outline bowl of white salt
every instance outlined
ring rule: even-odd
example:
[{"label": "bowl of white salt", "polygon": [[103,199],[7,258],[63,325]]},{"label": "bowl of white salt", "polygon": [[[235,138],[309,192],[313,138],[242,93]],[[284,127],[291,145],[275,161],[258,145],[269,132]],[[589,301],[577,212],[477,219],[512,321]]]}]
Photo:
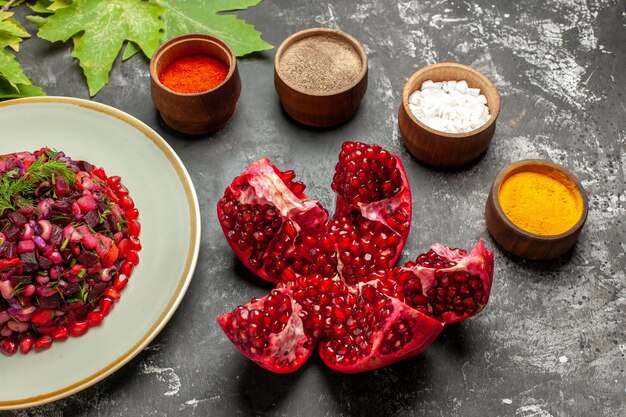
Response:
[{"label": "bowl of white salt", "polygon": [[422,68],[414,73],[405,84],[398,119],[399,129],[406,147],[419,160],[434,167],[450,168],[468,165],[486,151],[493,137],[500,108],[500,96],[494,84],[482,73],[468,66],[456,63],[439,63]]}]

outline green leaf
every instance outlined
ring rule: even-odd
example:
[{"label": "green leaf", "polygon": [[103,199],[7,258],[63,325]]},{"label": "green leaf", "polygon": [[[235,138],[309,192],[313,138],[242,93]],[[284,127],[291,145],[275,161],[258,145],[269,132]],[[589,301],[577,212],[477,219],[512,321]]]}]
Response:
[{"label": "green leaf", "polygon": [[270,49],[274,46],[261,39],[261,33],[255,30],[253,26],[233,15],[217,14],[220,12],[246,9],[259,3],[262,0],[150,0],[160,5],[166,10],[163,16],[164,26],[163,40],[166,40],[179,35],[191,33],[207,33],[221,38],[231,46],[237,56],[241,56],[258,51]]},{"label": "green leaf", "polygon": [[56,1],[48,0],[39,0],[36,2],[31,4],[31,3],[27,4],[30,9],[37,13],[44,14],[50,14],[54,13],[57,9],[68,7],[72,2],[72,0],[54,0]]},{"label": "green leaf", "polygon": [[24,84],[18,84],[12,85],[6,80],[0,77],[0,100],[36,96],[44,96],[45,92],[39,87],[34,85]]},{"label": "green leaf", "polygon": [[131,41],[127,42],[123,53],[122,60],[125,61],[141,51],[140,47],[135,43]]},{"label": "green leaf", "polygon": [[17,84],[31,84],[30,80],[23,72],[18,63],[15,59],[14,55],[4,50],[0,50],[0,76],[6,79],[10,83],[14,85]]},{"label": "green leaf", "polygon": [[35,15],[30,15],[25,18],[39,27],[43,26],[47,21],[48,20],[47,17]]},{"label": "green leaf", "polygon": [[47,0],[39,0],[38,2],[26,4],[33,11],[37,13],[44,14],[49,14],[53,13],[52,11],[47,8],[53,3],[51,1]]},{"label": "green leaf", "polygon": [[70,6],[59,9],[53,14],[49,16],[47,22],[39,29],[38,36],[52,42],[60,41],[65,42],[72,38],[74,42],[73,56],[79,59],[88,83],[90,95],[95,95],[108,81],[108,75],[117,56],[126,40],[136,43],[147,56],[151,57],[159,44],[163,24],[159,17],[164,11],[159,5],[138,0],[75,0]]},{"label": "green leaf", "polygon": [[[23,3],[26,0],[16,0],[11,6],[11,7],[15,7]],[[0,7],[6,6],[7,5],[9,0],[0,0]]]},{"label": "green leaf", "polygon": [[30,35],[22,26],[19,22],[12,18],[13,12],[0,12],[0,50],[8,46],[17,51],[19,50],[19,43],[25,38],[30,37]]}]

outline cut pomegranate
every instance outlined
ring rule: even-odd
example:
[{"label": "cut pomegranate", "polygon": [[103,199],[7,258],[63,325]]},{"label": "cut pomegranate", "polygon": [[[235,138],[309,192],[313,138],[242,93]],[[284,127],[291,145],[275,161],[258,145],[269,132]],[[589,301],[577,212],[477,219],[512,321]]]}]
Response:
[{"label": "cut pomegranate", "polygon": [[331,186],[337,195],[335,216],[330,220],[326,211],[318,202],[305,197],[303,184],[294,182],[294,171],[281,171],[264,159],[257,161],[232,182],[218,203],[218,218],[229,243],[241,261],[257,275],[279,285],[267,295],[218,318],[218,322],[230,339],[243,354],[268,370],[283,373],[298,370],[318,343],[323,362],[333,369],[348,373],[372,370],[419,354],[431,344],[447,324],[463,320],[480,312],[488,300],[493,272],[493,256],[480,241],[471,253],[437,244],[427,253],[401,267],[392,268],[399,256],[408,236],[412,211],[409,185],[399,158],[376,145],[346,142],[342,147]]},{"label": "cut pomegranate", "polygon": [[318,273],[326,277],[334,277],[338,271],[349,284],[367,281],[370,273],[393,266],[398,258],[408,235],[411,218],[411,195],[403,167],[398,157],[375,145],[352,142],[345,142],[336,167],[332,186],[337,194],[336,214],[332,221],[328,221],[327,211],[316,201],[307,199],[304,193],[305,186],[299,182],[293,182],[295,175],[293,171],[280,171],[265,158],[255,162],[230,184],[218,204],[218,218],[228,242],[241,261],[261,278],[274,282],[294,280],[297,275]]},{"label": "cut pomegranate", "polygon": [[270,161],[265,158],[255,162],[231,183],[218,203],[218,218],[228,242],[235,253],[243,263],[260,277],[271,282],[279,282],[282,274],[287,265],[286,257],[294,252],[296,239],[302,235],[315,235],[324,228],[329,215],[318,202],[307,199],[303,192],[305,187],[302,183],[293,181],[295,174],[291,171],[283,172],[270,165]]},{"label": "cut pomegranate", "polygon": [[296,371],[304,364],[315,348],[317,341],[306,331],[301,318],[302,309],[299,304],[294,301],[291,290],[284,288],[278,288],[272,290],[268,295],[260,299],[254,299],[249,303],[219,317],[218,322],[228,337],[242,353],[262,367],[276,373],[286,373]]},{"label": "cut pomegranate", "polygon": [[326,338],[321,341],[319,349],[321,358],[330,368],[347,373],[356,373],[376,369],[423,352],[436,338],[443,329],[443,324],[406,305],[397,299],[388,296],[377,290],[374,282],[358,285],[358,295],[353,306],[337,311],[333,310],[331,329]]},{"label": "cut pomegranate", "polygon": [[488,251],[480,240],[470,253],[457,249],[451,249],[439,244],[433,245],[428,253],[419,255],[415,262],[409,262],[404,266],[373,274],[381,280],[377,287],[385,293],[400,300],[445,324],[449,324],[464,320],[480,312],[487,303],[490,293],[494,266],[493,253]]},{"label": "cut pomegranate", "polygon": [[412,203],[410,190],[403,166],[399,158],[378,146],[352,142],[344,142],[331,187],[337,193],[336,210],[330,229],[330,234],[336,244],[339,260],[339,271],[346,282],[352,284],[369,280],[372,272],[393,266],[399,257],[408,235],[411,221]]}]

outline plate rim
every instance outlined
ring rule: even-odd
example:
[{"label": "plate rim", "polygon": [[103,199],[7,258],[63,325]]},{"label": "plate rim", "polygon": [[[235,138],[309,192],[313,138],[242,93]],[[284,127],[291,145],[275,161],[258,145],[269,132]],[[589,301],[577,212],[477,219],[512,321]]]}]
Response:
[{"label": "plate rim", "polygon": [[190,218],[190,228],[189,248],[184,268],[175,290],[159,316],[146,333],[129,349],[119,357],[92,374],[63,388],[35,396],[6,401],[0,401],[0,410],[13,410],[41,405],[59,400],[81,391],[99,382],[119,369],[140,353],[161,331],[167,324],[179,306],[189,286],[196,267],[200,248],[201,226],[201,219],[198,198],[191,178],[180,158],[166,141],[155,131],[145,123],[123,111],[108,105],[80,98],[57,96],[44,96],[8,100],[0,103],[0,109],[8,107],[29,104],[61,104],[78,106],[113,117],[138,130],[162,152],[174,169],[180,180],[187,198]]}]

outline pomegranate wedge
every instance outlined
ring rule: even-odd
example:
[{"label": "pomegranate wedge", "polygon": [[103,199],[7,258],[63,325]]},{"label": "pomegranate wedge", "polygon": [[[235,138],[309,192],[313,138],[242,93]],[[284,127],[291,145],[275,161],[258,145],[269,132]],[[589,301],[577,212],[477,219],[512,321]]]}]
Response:
[{"label": "pomegranate wedge", "polygon": [[293,300],[293,296],[290,290],[286,288],[277,288],[261,299],[254,299],[244,306],[239,306],[233,311],[217,318],[218,322],[228,337],[242,353],[262,367],[276,373],[287,373],[296,371],[304,364],[314,349],[317,341],[306,332],[301,317],[302,309],[300,305]]},{"label": "pomegranate wedge", "polygon": [[449,324],[464,320],[480,312],[486,305],[490,294],[493,272],[493,253],[488,251],[480,240],[470,253],[457,249],[451,249],[439,244],[433,245],[428,253],[419,255],[415,262],[409,262],[404,266],[373,274],[381,280],[377,287],[386,294],[398,298],[407,304],[440,321],[445,324]]}]

